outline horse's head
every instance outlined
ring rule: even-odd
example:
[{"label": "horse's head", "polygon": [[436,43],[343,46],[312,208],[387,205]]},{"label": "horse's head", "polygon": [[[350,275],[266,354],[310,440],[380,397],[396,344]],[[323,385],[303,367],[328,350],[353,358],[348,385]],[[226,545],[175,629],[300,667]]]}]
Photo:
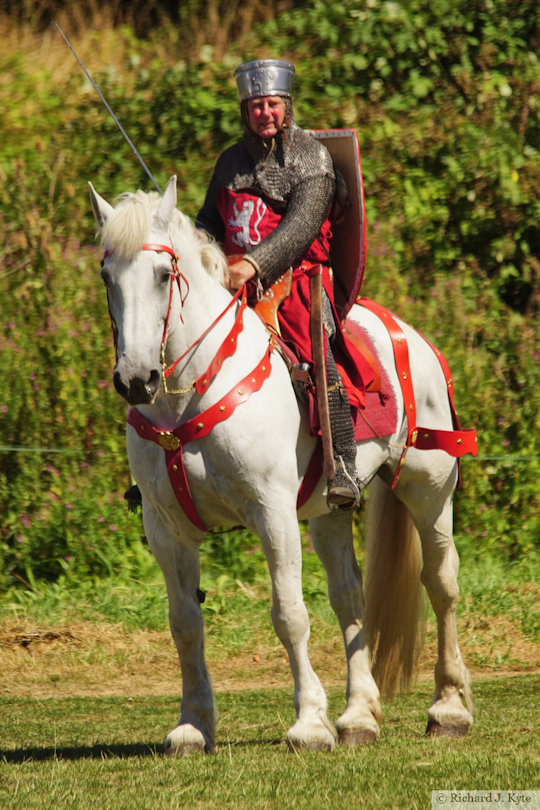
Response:
[{"label": "horse's head", "polygon": [[[172,176],[162,198],[155,192],[148,193],[138,192],[121,195],[115,208],[99,196],[90,183],[90,199],[104,249],[101,274],[107,289],[109,309],[115,336],[117,360],[114,372],[114,384],[118,392],[132,405],[151,403],[159,390],[162,374],[162,349],[170,322],[178,322],[183,295],[187,292],[187,283],[183,273],[185,268],[203,266],[212,274],[210,254],[214,249],[195,228],[189,218],[177,210],[176,178]],[[214,275],[218,278],[224,271],[216,266]],[[181,273],[178,268],[176,251],[180,252]]]},{"label": "horse's head", "polygon": [[104,249],[101,274],[107,289],[109,309],[115,337],[117,360],[114,372],[114,384],[118,392],[132,405],[151,402],[159,389],[161,374],[160,349],[169,307],[171,275],[174,271],[174,263],[169,253],[155,250],[142,250],[144,244],[154,243],[170,247],[171,241],[167,231],[176,206],[176,178],[171,178],[162,199],[156,193],[146,194],[139,192],[123,195],[115,208],[98,195],[90,183],[90,198]]}]

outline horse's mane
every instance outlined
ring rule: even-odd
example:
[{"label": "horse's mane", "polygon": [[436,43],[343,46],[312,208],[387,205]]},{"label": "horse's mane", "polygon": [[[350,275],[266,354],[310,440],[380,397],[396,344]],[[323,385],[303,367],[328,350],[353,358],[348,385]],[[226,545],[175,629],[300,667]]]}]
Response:
[{"label": "horse's mane", "polygon": [[[157,192],[144,192],[139,189],[136,193],[127,192],[118,196],[113,212],[104,223],[100,234],[102,244],[121,259],[130,260],[141,250],[141,246],[147,241],[152,223],[152,217],[162,198]],[[176,241],[178,237],[182,240],[182,254],[185,259],[188,252],[199,258],[206,271],[218,282],[223,283],[226,266],[226,259],[218,244],[204,231],[197,229],[191,219],[178,209],[174,209],[169,226],[170,237]]]}]

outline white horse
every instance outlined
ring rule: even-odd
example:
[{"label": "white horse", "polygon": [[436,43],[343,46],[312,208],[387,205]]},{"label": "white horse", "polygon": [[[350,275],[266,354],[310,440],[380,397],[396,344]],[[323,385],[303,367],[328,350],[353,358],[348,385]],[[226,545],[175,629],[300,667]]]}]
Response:
[{"label": "white horse", "polygon": [[[114,208],[90,187],[91,203],[105,250],[102,268],[116,340],[117,360],[114,375],[116,388],[132,407],[126,436],[130,469],[142,492],[144,531],[166,580],[171,630],[183,672],[180,722],[164,740],[167,754],[212,750],[215,732],[214,698],[204,655],[203,623],[199,600],[199,550],[207,530],[240,523],[260,538],[272,580],[272,622],[288,654],[295,685],[296,720],[286,736],[290,747],[331,750],[337,742],[352,745],[373,741],[379,734],[381,718],[380,694],[407,686],[413,673],[424,584],[437,618],[438,642],[434,698],[427,715],[429,734],[465,734],[472,721],[468,673],[458,647],[456,619],[458,557],[452,538],[452,498],[458,476],[456,459],[441,450],[408,449],[396,488],[390,487],[407,437],[407,420],[388,329],[374,313],[355,305],[349,316],[369,332],[397,399],[398,420],[395,434],[358,443],[357,466],[360,479],[370,483],[365,598],[353,547],[351,512],[328,512],[324,475],[307,501],[297,512],[297,495],[316,443],[308,429],[304,407],[297,401],[284,360],[269,342],[269,331],[249,307],[239,316],[242,303],[224,288],[225,256],[177,210],[176,178],[171,176],[163,198],[154,193],[124,194]],[[301,546],[298,518],[309,520],[313,545],[326,571],[330,601],[342,628],[347,662],[346,707],[334,726],[327,717],[326,695],[308,657],[309,622],[301,587]],[[434,351],[416,331],[400,322],[408,343],[418,423],[449,431],[453,428],[445,377]],[[192,497],[179,504],[188,489]]]}]

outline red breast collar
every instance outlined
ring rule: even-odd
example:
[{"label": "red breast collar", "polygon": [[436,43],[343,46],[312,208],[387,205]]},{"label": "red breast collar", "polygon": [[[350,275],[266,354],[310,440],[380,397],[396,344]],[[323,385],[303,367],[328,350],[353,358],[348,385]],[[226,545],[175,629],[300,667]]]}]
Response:
[{"label": "red breast collar", "polygon": [[271,373],[271,356],[276,344],[275,336],[271,334],[267,350],[257,366],[221,399],[205,411],[170,431],[159,431],[135,407],[128,410],[127,421],[137,431],[138,435],[159,445],[164,449],[170,481],[178,501],[184,512],[193,524],[203,532],[207,531],[197,512],[190,492],[183,461],[182,448],[191,441],[207,436],[216,425],[230,417],[239,405],[248,400],[252,393],[260,389]]}]

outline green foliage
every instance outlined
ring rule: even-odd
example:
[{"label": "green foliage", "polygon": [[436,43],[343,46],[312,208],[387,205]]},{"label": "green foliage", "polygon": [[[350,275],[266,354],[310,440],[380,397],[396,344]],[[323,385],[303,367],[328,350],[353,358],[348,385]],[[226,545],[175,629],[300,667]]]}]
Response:
[{"label": "green foliage", "polygon": [[[454,375],[458,409],[464,426],[479,430],[480,460],[463,460],[465,491],[456,498],[456,533],[467,552],[519,558],[530,554],[540,534],[537,505],[539,401],[538,342],[532,320],[538,312],[539,184],[537,97],[538,69],[534,3],[524,0],[445,0],[316,2],[283,4],[283,12],[241,32],[217,60],[210,46],[211,21],[199,21],[196,47],[181,35],[197,28],[168,26],[148,32],[144,42],[126,25],[108,33],[126,56],[123,65],[88,65],[109,102],[162,188],[171,172],[179,174],[180,206],[192,217],[198,211],[217,153],[236,139],[241,129],[231,68],[242,59],[281,54],[297,63],[296,119],[304,126],[357,128],[360,135],[368,217],[368,265],[363,293],[384,303],[422,331],[446,354]],[[150,181],[76,63],[61,79],[20,50],[6,49],[0,57],[3,136],[0,152],[1,301],[0,340],[0,515],[1,583],[6,586],[65,576],[94,577],[149,565],[139,520],[126,512],[120,495],[130,481],[124,451],[123,407],[110,383],[113,356],[105,297],[98,280],[98,253],[85,187],[89,179],[108,199],[127,189],[150,188]],[[252,539],[237,534],[209,540],[206,563],[217,578],[226,569],[233,578],[251,581],[263,567],[260,552],[249,555]],[[150,44],[158,41],[168,57],[158,62]],[[104,32],[88,33],[91,48]],[[47,5],[39,4],[41,26]]]},{"label": "green foliage", "polygon": [[[366,186],[372,222],[392,222],[400,267],[414,268],[418,294],[429,287],[434,270],[456,271],[463,262],[476,264],[509,304],[523,311],[531,309],[538,276],[539,229],[537,188],[540,175],[538,152],[539,135],[535,96],[539,75],[537,55],[535,3],[482,0],[471,5],[460,0],[438,0],[434,2],[345,2],[333,5],[320,0],[303,9],[283,14],[272,28],[276,50],[287,51],[294,36],[296,60],[306,60],[299,81],[299,104],[302,120],[312,119],[314,109],[320,126],[354,126],[360,128]],[[321,99],[320,84],[326,89]]]}]

